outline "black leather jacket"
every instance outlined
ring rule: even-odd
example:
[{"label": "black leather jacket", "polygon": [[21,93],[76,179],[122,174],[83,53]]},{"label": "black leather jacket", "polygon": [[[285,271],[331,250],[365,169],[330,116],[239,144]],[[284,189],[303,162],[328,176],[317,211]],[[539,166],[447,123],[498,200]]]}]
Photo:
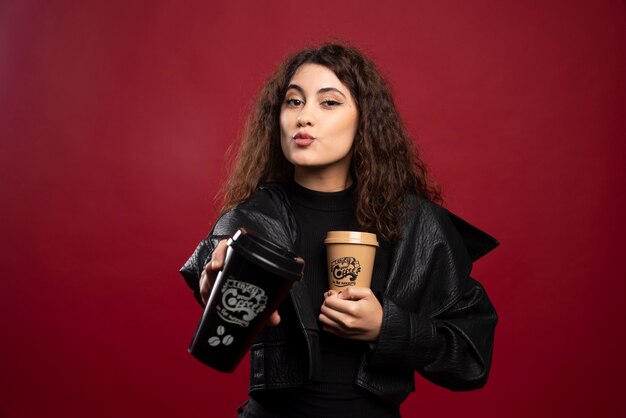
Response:
[{"label": "black leather jacket", "polygon": [[[369,350],[362,358],[354,383],[395,405],[399,405],[414,389],[414,371],[436,384],[455,390],[469,390],[482,387],[486,382],[490,366],[497,315],[482,286],[470,277],[472,262],[498,246],[497,241],[436,204],[411,195],[406,198],[403,237],[392,245],[388,278],[382,295],[383,321],[378,342],[369,344]],[[301,283],[296,283],[291,291],[291,300],[302,334],[294,337],[286,326],[268,327],[251,348],[250,391],[291,387],[302,384],[316,375],[320,365],[318,337],[320,331],[314,309],[305,294]],[[200,304],[199,277],[219,241],[231,235],[241,226],[253,229],[280,245],[293,250],[298,237],[298,229],[283,187],[272,183],[258,190],[251,198],[220,217],[210,233],[200,244],[180,271]]]}]

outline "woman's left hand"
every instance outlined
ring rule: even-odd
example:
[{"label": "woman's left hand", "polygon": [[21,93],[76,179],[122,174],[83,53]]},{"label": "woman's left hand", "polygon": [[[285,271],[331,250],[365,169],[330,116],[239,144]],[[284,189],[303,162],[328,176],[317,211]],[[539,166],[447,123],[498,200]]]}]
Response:
[{"label": "woman's left hand", "polygon": [[323,330],[344,338],[366,341],[377,341],[380,332],[383,314],[383,309],[377,298],[369,288],[350,287],[340,292],[330,290],[324,294],[325,298],[319,318],[323,326]]}]

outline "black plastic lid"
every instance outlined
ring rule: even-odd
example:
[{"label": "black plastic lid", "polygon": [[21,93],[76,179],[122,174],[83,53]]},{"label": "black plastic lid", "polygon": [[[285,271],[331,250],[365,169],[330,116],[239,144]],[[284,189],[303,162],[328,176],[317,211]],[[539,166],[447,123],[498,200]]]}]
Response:
[{"label": "black plastic lid", "polygon": [[304,260],[293,253],[259,236],[252,231],[241,227],[227,243],[235,251],[250,261],[275,274],[285,279],[299,281],[302,277],[304,265]]}]

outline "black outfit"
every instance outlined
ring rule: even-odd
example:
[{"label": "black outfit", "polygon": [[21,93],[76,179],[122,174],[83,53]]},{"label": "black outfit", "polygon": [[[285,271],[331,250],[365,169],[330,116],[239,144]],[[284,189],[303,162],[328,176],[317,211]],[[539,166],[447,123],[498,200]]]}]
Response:
[{"label": "black outfit", "polygon": [[[275,404],[273,397],[288,393],[301,405],[311,395],[330,403],[341,400],[328,398],[332,393],[354,396],[355,405],[378,407],[381,416],[396,416],[399,405],[414,388],[413,372],[417,371],[427,379],[454,390],[467,390],[481,387],[486,381],[490,364],[494,330],[498,317],[481,285],[469,277],[472,261],[487,253],[497,245],[497,241],[435,204],[408,194],[405,203],[403,238],[377,252],[373,290],[378,290],[383,308],[383,321],[378,342],[369,344],[335,338],[321,331],[317,319],[323,296],[311,292],[308,273],[309,261],[305,257],[305,280],[294,285],[290,297],[280,308],[282,322],[276,327],[267,327],[251,349],[250,396],[263,408]],[[248,227],[295,252],[302,249],[316,259],[315,251],[307,248],[312,234],[327,232],[311,228],[315,221],[306,215],[321,209],[307,207],[307,202],[315,201],[303,195],[310,192],[296,186],[287,187],[271,184],[262,188],[249,199],[220,218],[207,238],[202,241],[181,272],[199,300],[198,278],[218,241],[232,234],[240,227]],[[354,222],[353,215],[343,216],[337,207],[338,212],[324,226],[333,228]],[[334,362],[344,364],[337,369],[327,366]],[[338,372],[329,376],[328,369]]]},{"label": "black outfit", "polygon": [[[320,343],[320,373],[305,385],[279,390],[267,390],[254,392],[251,396],[256,402],[250,403],[246,409],[271,411],[278,416],[289,416],[290,412],[298,411],[296,416],[306,418],[359,416],[376,417],[399,417],[397,409],[368,392],[354,385],[354,378],[361,358],[369,347],[365,342],[341,338],[322,331],[319,335]],[[323,242],[327,232],[331,230],[356,230],[355,205],[353,193],[354,187],[335,193],[323,193],[310,190],[293,183],[285,188],[300,232],[299,239],[295,246],[296,253],[305,259],[303,286],[317,317],[324,299],[323,293],[328,290],[328,279],[326,267],[326,250]],[[382,292],[388,260],[387,246],[381,242],[377,255],[371,289],[375,292]],[[291,323],[291,333],[298,334],[298,324]],[[294,313],[286,310],[284,317],[295,317]]]}]

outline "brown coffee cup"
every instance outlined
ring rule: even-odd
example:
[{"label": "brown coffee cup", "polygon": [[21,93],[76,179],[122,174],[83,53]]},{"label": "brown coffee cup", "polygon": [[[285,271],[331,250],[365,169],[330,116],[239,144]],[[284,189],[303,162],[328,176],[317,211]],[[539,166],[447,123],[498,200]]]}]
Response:
[{"label": "brown coffee cup", "polygon": [[366,287],[370,287],[376,249],[379,245],[375,234],[355,231],[329,231],[324,241],[327,251],[327,267],[329,283],[329,288],[333,290],[338,291],[350,286]]}]

